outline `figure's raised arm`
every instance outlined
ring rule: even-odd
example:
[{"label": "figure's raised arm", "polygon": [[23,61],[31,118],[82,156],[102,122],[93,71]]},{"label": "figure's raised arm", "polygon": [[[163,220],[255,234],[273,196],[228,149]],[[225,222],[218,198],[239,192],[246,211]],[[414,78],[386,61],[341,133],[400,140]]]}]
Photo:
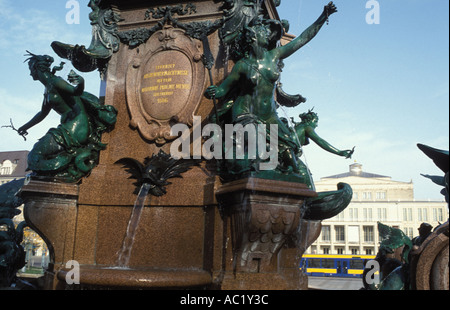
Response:
[{"label": "figure's raised arm", "polygon": [[27,130],[43,121],[48,115],[50,113],[51,109],[46,99],[44,99],[42,107],[40,112],[39,112],[27,123],[18,129],[19,136],[20,135],[25,136],[28,134]]},{"label": "figure's raised arm", "polygon": [[71,71],[68,78],[68,81],[74,85],[74,86],[68,83],[63,79],[59,78],[54,82],[54,86],[60,91],[73,96],[80,96],[83,94],[85,86],[85,82],[83,77],[77,74],[73,71]]},{"label": "figure's raised arm", "polygon": [[353,150],[346,150],[342,151],[336,148],[329,143],[325,140],[320,137],[314,130],[313,128],[309,127],[306,130],[306,135],[310,138],[318,145],[323,149],[333,154],[347,158],[351,158],[354,152],[354,147]]},{"label": "figure's raised arm", "polygon": [[298,37],[291,42],[277,49],[278,57],[282,59],[287,58],[309,42],[316,36],[322,27],[324,23],[328,20],[329,16],[338,11],[332,1],[325,6],[325,7],[323,12],[317,20],[309,27]]}]

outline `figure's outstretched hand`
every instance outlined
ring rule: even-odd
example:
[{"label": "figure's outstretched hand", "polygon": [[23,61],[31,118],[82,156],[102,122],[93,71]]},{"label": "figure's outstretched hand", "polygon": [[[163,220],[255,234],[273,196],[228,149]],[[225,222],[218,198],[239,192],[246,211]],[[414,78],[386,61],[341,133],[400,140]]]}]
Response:
[{"label": "figure's outstretched hand", "polygon": [[205,96],[209,99],[211,99],[216,98],[218,91],[218,86],[213,85],[209,87],[208,87],[206,91],[205,92]]},{"label": "figure's outstretched hand", "polygon": [[337,9],[333,2],[332,1],[328,3],[324,8],[324,15],[325,13],[327,17],[337,12]]},{"label": "figure's outstretched hand", "polygon": [[20,127],[17,131],[19,135],[21,135],[26,141],[26,138],[25,138],[28,134],[27,130],[22,127],[24,126]]},{"label": "figure's outstretched hand", "polygon": [[351,150],[347,150],[341,151],[339,155],[345,157],[347,159],[351,158],[354,153],[355,149],[355,147]]}]

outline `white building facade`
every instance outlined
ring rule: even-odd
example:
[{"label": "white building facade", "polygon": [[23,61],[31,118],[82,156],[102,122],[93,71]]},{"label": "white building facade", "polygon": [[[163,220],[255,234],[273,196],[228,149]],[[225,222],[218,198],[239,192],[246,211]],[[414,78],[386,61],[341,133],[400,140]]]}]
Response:
[{"label": "white building facade", "polygon": [[30,151],[13,151],[9,152],[0,152],[0,185],[4,184],[16,179],[24,178],[26,174],[27,162],[27,158]]},{"label": "white building facade", "polygon": [[315,183],[317,192],[330,191],[336,191],[338,183],[343,182],[351,186],[354,192],[352,201],[345,211],[335,217],[322,222],[322,232],[316,242],[307,250],[307,254],[326,254],[365,255],[377,255],[380,241],[377,226],[377,222],[401,229],[411,238],[418,236],[418,229],[421,223],[426,222],[435,227],[448,220],[448,207],[446,201],[415,201],[413,183],[394,181],[390,177],[364,172],[361,164],[351,164],[349,172],[324,178]]}]

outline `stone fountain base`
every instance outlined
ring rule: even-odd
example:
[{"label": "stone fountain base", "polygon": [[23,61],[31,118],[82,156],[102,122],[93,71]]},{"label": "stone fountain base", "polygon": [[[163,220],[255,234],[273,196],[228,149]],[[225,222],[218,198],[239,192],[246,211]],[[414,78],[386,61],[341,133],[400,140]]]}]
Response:
[{"label": "stone fountain base", "polygon": [[221,272],[221,289],[244,290],[295,290],[308,289],[307,278],[299,269],[300,260],[304,252],[317,237],[320,232],[320,222],[312,222],[302,221],[305,199],[309,197],[316,197],[317,193],[311,190],[304,184],[252,178],[226,184],[219,188],[216,194],[225,224],[229,229],[231,243],[226,248],[226,263]]},{"label": "stone fountain base", "polygon": [[22,188],[22,196],[25,200],[25,218],[29,225],[44,238],[49,248],[51,261],[45,277],[46,290],[74,288],[65,281],[72,271],[66,263],[73,260],[80,264],[79,274],[80,284],[75,287],[86,289],[181,289],[194,288],[223,290],[238,289],[271,290],[275,289],[290,290],[307,289],[307,278],[299,269],[300,259],[307,247],[317,238],[320,231],[320,221],[302,221],[303,205],[305,198],[318,195],[303,184],[255,179],[251,178],[222,185],[217,180],[204,185],[205,192],[216,192],[217,202],[211,194],[203,195],[203,203],[186,206],[180,205],[160,205],[155,201],[150,201],[143,212],[130,259],[130,265],[123,269],[117,265],[117,254],[121,247],[133,205],[109,206],[80,204],[80,186],[32,180]]}]

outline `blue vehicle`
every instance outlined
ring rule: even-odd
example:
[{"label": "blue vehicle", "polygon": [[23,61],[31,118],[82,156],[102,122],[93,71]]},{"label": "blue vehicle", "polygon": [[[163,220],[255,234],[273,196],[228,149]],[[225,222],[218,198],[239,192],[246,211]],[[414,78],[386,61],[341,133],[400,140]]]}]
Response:
[{"label": "blue vehicle", "polygon": [[335,277],[348,277],[361,278],[365,267],[368,261],[375,259],[375,256],[371,255],[331,255],[309,254],[304,254],[300,264],[300,269],[304,271],[305,274],[312,276]]}]

